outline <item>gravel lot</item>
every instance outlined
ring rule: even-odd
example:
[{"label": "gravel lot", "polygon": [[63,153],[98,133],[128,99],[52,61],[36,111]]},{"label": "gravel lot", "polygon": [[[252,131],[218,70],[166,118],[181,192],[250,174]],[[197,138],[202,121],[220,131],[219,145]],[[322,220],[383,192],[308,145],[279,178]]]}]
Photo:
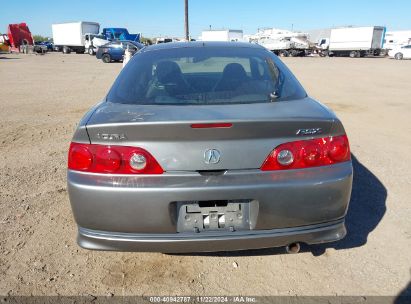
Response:
[{"label": "gravel lot", "polygon": [[332,108],[343,121],[351,141],[355,170],[354,189],[347,221],[349,235],[342,242],[306,248],[299,255],[286,255],[283,248],[229,253],[188,255],[168,255],[157,253],[117,253],[85,251],[75,244],[76,228],[71,212],[66,187],[66,155],[73,130],[85,111],[104,96],[121,68],[121,64],[105,64],[88,55],[47,54],[43,56],[27,55],[0,55],[0,127],[0,295],[262,295],[411,295],[411,161],[411,102],[411,61],[400,61],[378,58],[361,59],[339,58],[289,58],[283,59],[295,73],[310,94]]}]

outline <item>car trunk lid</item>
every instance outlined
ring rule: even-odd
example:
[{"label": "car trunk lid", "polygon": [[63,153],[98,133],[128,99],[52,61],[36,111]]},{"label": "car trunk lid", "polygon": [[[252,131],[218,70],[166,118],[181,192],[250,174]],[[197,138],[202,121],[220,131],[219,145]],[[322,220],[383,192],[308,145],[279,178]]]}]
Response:
[{"label": "car trunk lid", "polygon": [[[284,142],[314,137],[310,135],[298,134],[298,130],[315,130],[323,136],[332,132],[332,124],[335,117],[316,102],[308,98],[294,101],[271,103],[231,105],[172,106],[116,104],[108,102],[104,103],[96,110],[87,123],[87,130],[92,144],[116,145],[139,147],[145,149],[153,155],[165,171],[216,171],[254,169],[260,168],[265,159],[274,148]],[[193,124],[201,124],[201,128],[196,128]],[[224,124],[219,126],[214,124]]]}]

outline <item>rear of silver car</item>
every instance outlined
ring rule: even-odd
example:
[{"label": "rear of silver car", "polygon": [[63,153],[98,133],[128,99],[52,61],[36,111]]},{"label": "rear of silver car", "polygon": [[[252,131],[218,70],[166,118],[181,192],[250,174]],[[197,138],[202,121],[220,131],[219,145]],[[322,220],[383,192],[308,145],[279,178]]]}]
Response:
[{"label": "rear of silver car", "polygon": [[96,106],[84,117],[75,133],[69,153],[68,189],[73,212],[79,228],[78,243],[83,248],[101,250],[178,252],[222,251],[283,246],[297,242],[312,244],[337,241],[346,235],[344,220],[351,194],[352,172],[348,143],[342,124],[331,111],[309,97],[295,100],[277,102],[204,105],[157,105],[117,103],[108,100]]},{"label": "rear of silver car", "polygon": [[[78,242],[83,248],[108,250],[179,252],[232,250],[281,246],[296,242],[312,244],[338,240],[345,236],[344,218],[349,203],[352,180],[352,167],[350,161],[326,166],[289,170],[263,171],[259,168],[270,153],[277,145],[299,139],[309,139],[343,135],[344,131],[339,121],[334,117],[323,118],[325,109],[314,101],[308,99],[287,103],[248,105],[237,105],[230,108],[219,106],[179,110],[192,120],[175,122],[158,121],[164,108],[142,107],[138,109],[139,116],[151,117],[142,122],[100,124],[97,118],[100,114],[120,110],[124,113],[135,113],[130,106],[115,106],[107,102],[99,108],[86,126],[80,126],[75,135],[73,142],[99,145],[140,147],[150,152],[164,170],[162,174],[149,175],[107,174],[91,173],[68,170],[68,186],[71,204],[79,230]],[[201,121],[195,118],[211,110],[220,111],[220,115],[233,124],[231,128],[191,128],[194,123]],[[295,134],[297,130],[321,128],[321,134],[300,136]],[[245,107],[251,109],[254,117],[249,123],[237,115],[244,112]],[[294,113],[311,111],[310,119],[299,120],[295,114],[289,117],[284,112]],[[208,150],[218,151],[220,160],[216,163],[210,163]],[[124,137],[107,138],[115,135]]]}]

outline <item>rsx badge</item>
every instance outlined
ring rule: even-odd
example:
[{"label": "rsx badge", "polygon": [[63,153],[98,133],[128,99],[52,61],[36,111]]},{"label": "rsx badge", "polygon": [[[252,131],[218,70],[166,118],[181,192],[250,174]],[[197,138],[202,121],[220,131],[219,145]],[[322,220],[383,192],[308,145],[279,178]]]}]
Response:
[{"label": "rsx badge", "polygon": [[322,133],[322,129],[320,128],[311,128],[309,129],[299,129],[296,131],[296,135],[313,135],[320,134]]}]

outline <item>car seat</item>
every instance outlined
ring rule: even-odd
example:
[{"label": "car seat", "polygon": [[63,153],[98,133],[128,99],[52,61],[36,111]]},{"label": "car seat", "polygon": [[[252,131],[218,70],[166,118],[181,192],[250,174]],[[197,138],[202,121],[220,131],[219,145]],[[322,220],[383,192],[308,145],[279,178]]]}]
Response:
[{"label": "car seat", "polygon": [[187,94],[190,90],[188,83],[185,80],[180,68],[176,62],[170,61],[162,61],[157,64],[155,72],[155,76],[157,81],[157,85],[164,86],[165,90],[170,96],[174,96],[178,95]]},{"label": "car seat", "polygon": [[223,75],[216,85],[213,91],[234,91],[239,88],[242,84],[248,80],[247,75],[242,65],[238,63],[231,63],[226,65],[223,71]]}]

